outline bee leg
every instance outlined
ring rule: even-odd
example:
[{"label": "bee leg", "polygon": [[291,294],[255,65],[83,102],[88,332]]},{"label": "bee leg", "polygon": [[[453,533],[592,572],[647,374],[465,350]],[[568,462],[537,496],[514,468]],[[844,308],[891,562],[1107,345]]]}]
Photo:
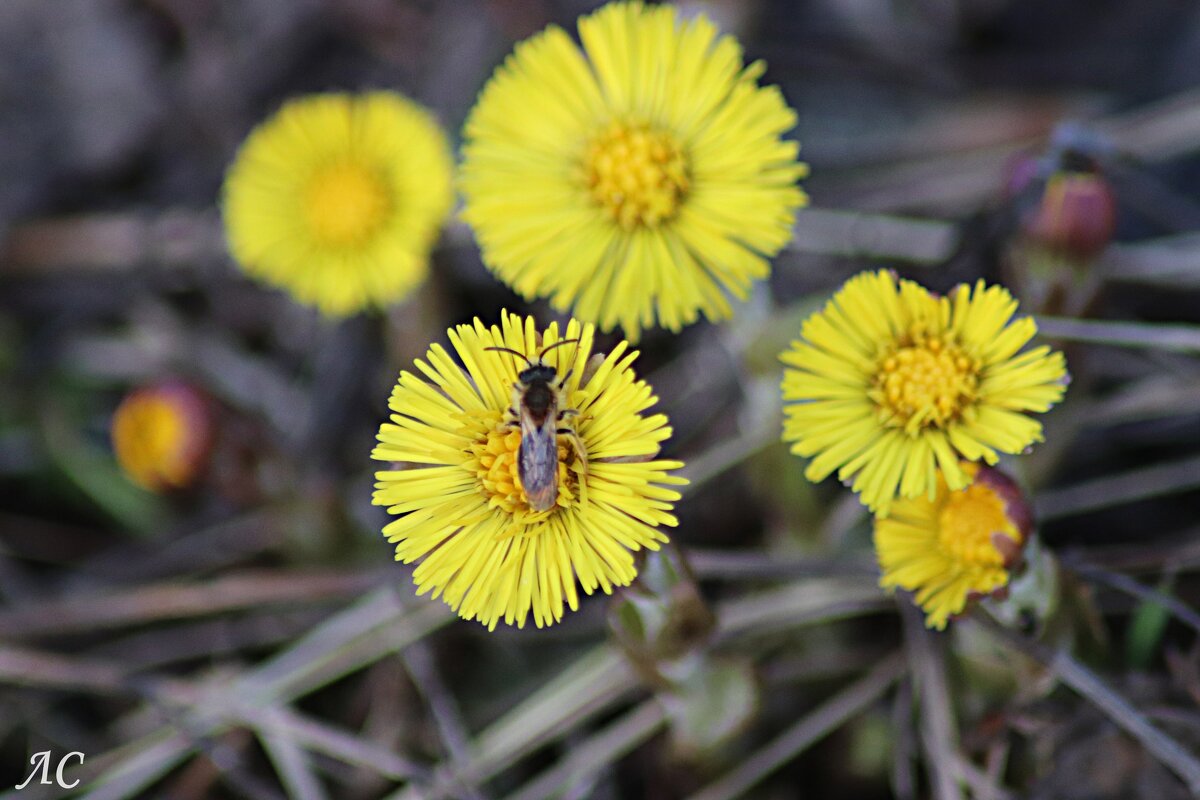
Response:
[{"label": "bee leg", "polygon": [[560,421],[568,417],[575,417],[579,416],[580,412],[576,409],[563,409],[558,412],[557,419]]},{"label": "bee leg", "polygon": [[582,467],[582,474],[586,477],[588,468],[587,455],[587,450],[582,440],[575,431],[571,428],[562,427],[557,429],[558,434],[567,436],[571,444]]}]

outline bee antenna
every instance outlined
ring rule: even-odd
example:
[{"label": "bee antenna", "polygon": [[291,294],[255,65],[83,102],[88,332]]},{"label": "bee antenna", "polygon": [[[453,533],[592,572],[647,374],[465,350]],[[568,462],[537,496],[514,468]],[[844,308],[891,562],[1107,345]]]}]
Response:
[{"label": "bee antenna", "polygon": [[563,339],[545,348],[540,352],[538,357],[539,361],[543,359],[546,354],[550,351],[561,346],[572,343],[577,343],[581,340],[577,337],[575,338],[567,339]]},{"label": "bee antenna", "polygon": [[511,348],[496,346],[484,348],[487,351],[493,351],[509,353],[518,357],[525,361],[527,365],[531,365],[531,361],[526,355]]}]

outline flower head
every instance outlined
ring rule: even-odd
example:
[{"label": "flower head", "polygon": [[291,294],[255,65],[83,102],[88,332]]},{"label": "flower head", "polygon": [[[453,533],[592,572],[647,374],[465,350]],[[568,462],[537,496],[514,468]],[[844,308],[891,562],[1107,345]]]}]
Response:
[{"label": "flower head", "polygon": [[836,470],[871,509],[885,515],[894,498],[934,497],[939,469],[952,492],[970,483],[958,460],[997,462],[997,452],[1018,453],[1043,437],[1041,423],[1022,412],[1044,412],[1062,398],[1067,376],[1063,355],[1044,346],[1021,351],[1037,331],[1033,318],[1012,319],[1018,304],[1002,286],[960,285],[945,297],[935,296],[917,284],[883,271],[861,274],[848,281],[823,309],[805,320],[800,337],[781,357],[786,366],[782,386],[785,408],[784,439],[793,442],[792,452],[812,459],[805,476],[818,482]]},{"label": "flower head", "polygon": [[169,381],[140,388],[126,395],[114,413],[111,425],[111,438],[115,456],[120,467],[133,482],[150,491],[162,491],[184,488],[192,484],[206,466],[213,439],[213,426],[209,401],[192,386],[176,381]]},{"label": "flower head", "polygon": [[[416,366],[425,379],[403,371],[389,401],[392,422],[383,424],[372,457],[401,467],[378,472],[374,502],[401,516],[383,530],[396,547],[396,558],[406,563],[424,558],[413,574],[420,595],[431,590],[464,617],[494,628],[499,621],[522,626],[531,612],[538,627],[560,620],[565,607],[578,608],[577,579],[585,593],[630,584],[636,573],[632,551],[657,548],[668,539],[658,528],[677,524],[671,510],[683,480],[669,473],[682,464],[654,458],[671,431],[663,414],[642,415],[656,400],[649,385],[636,378],[630,367],[636,356],[623,341],[605,356],[592,355],[593,327],[571,320],[563,337],[555,323],[539,333],[533,319],[504,313],[500,326],[486,327],[480,320],[449,330],[450,341],[466,371],[436,343]],[[513,354],[489,348],[507,348],[554,368],[559,420],[552,505],[537,511],[522,485],[520,407],[513,387],[528,364]]]},{"label": "flower head", "polygon": [[330,94],[308,96],[288,103],[250,134],[229,170],[224,186],[223,215],[232,256],[249,274],[288,291],[299,302],[315,305],[328,315],[342,316],[404,298],[427,274],[429,252],[452,205],[451,158],[445,135],[427,111],[400,95],[387,91],[360,95]]},{"label": "flower head", "polygon": [[555,25],[519,45],[485,87],[466,124],[461,184],[465,198],[464,218],[473,227],[489,268],[527,298],[548,297],[552,305],[608,330],[619,325],[634,339],[644,326],[660,325],[675,331],[699,317],[724,318],[732,314],[728,294],[744,299],[752,282],[769,274],[768,261],[789,239],[796,209],[807,201],[796,183],[808,170],[796,159],[798,144],[779,138],[796,120],[776,87],[758,87],[762,61],[744,67],[740,45],[703,17],[683,21],[675,7],[612,3],[577,22],[582,48]]},{"label": "flower head", "polygon": [[934,498],[922,497],[896,502],[889,517],[875,519],[874,540],[882,575],[880,583],[883,588],[901,588],[915,592],[915,601],[927,612],[927,626],[942,629],[950,617],[961,613],[969,600],[990,595],[1004,589],[1031,531],[1031,515],[1018,487],[1008,476],[988,467],[968,462],[961,467],[969,482],[964,488],[951,492],[944,481],[939,479]]}]

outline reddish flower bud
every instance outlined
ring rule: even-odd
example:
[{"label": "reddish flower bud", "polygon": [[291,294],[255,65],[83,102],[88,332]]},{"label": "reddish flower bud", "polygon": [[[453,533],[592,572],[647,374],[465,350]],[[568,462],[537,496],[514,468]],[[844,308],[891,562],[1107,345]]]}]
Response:
[{"label": "reddish flower bud", "polygon": [[210,401],[200,390],[184,382],[172,380],[153,384],[132,391],[121,401],[113,416],[111,428],[112,445],[119,465],[132,481],[147,490],[160,492],[189,487],[202,475],[207,465],[213,441],[214,428],[213,411]]},{"label": "reddish flower bud", "polygon": [[1099,173],[1087,172],[1057,171],[1047,179],[1038,204],[1025,218],[1022,226],[1025,234],[1033,242],[1051,251],[1081,262],[1090,260],[1100,253],[1110,242],[1115,228],[1116,200],[1108,181]]}]

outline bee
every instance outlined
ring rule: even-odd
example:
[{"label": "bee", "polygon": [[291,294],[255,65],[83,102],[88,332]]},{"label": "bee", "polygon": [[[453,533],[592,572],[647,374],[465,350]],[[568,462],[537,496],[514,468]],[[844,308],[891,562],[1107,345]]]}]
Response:
[{"label": "bee", "polygon": [[534,512],[547,511],[555,506],[558,493],[558,434],[568,435],[581,464],[586,465],[586,450],[574,429],[560,425],[566,418],[579,415],[578,410],[564,407],[563,390],[572,371],[559,378],[557,369],[545,363],[544,358],[549,351],[564,345],[579,342],[578,338],[561,340],[543,349],[535,359],[507,347],[488,347],[487,350],[510,353],[524,360],[526,366],[519,372],[509,413],[515,418],[509,424],[520,429],[521,439],[518,454],[518,474],[529,505]]}]

